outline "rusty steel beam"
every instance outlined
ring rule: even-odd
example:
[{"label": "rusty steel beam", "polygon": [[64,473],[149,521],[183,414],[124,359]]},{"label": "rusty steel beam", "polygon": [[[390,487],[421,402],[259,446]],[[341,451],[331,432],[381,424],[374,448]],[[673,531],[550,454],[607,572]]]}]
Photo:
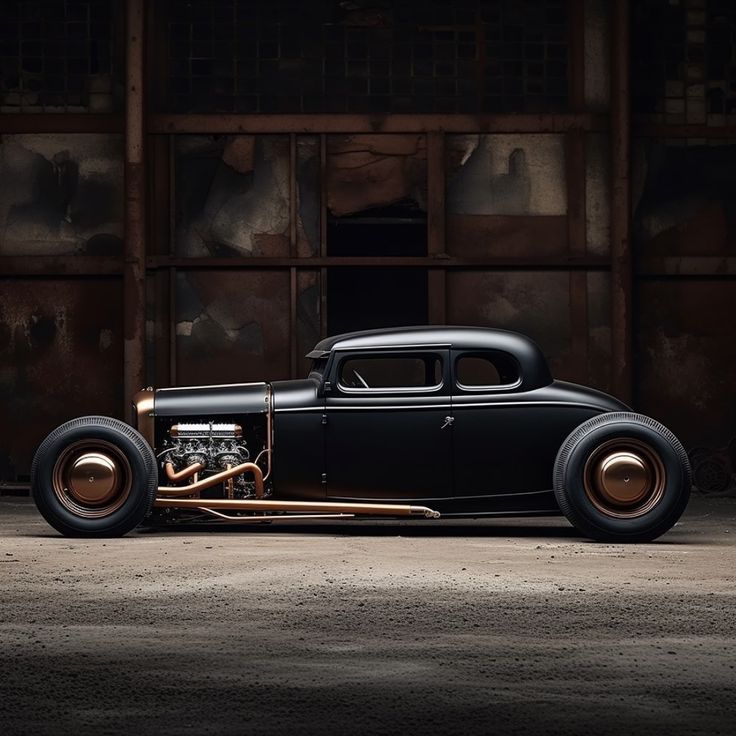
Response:
[{"label": "rusty steel beam", "polygon": [[[446,257],[446,191],[445,168],[445,147],[444,132],[434,132],[427,135],[427,171],[428,193],[427,201],[428,221],[428,256],[435,258]],[[444,268],[430,268],[427,273],[428,283],[428,319],[430,324],[444,324],[446,320],[446,272]]]},{"label": "rusty steel beam", "polygon": [[550,114],[318,114],[155,114],[148,117],[148,132],[153,133],[173,134],[190,133],[214,134],[303,133],[341,134],[372,133],[427,133],[431,132],[464,133],[561,133],[574,129],[605,131],[609,128],[606,116],[588,113],[554,113]]},{"label": "rusty steel beam", "polygon": [[144,104],[144,24],[145,0],[127,0],[126,12],[125,164],[125,210],[124,281],[124,339],[123,392],[126,411],[131,397],[145,385],[145,273],[146,241],[146,180],[144,146],[145,131]]},{"label": "rusty steel beam", "polygon": [[[585,163],[585,144],[584,135],[576,130],[567,134],[565,155],[566,161],[567,215],[568,252],[572,258],[585,259],[587,254],[586,234]],[[569,278],[572,369],[571,377],[580,382],[586,382],[588,377],[588,307],[587,272],[583,270],[571,270]]]},{"label": "rusty steel beam", "polygon": [[[576,129],[568,132],[565,137],[565,173],[567,196],[567,226],[568,252],[572,257],[584,258],[587,253],[586,212],[586,185],[585,131]],[[588,310],[587,271],[571,270],[569,277],[569,291],[571,342],[571,359],[570,377],[580,382],[588,382]],[[568,0],[568,42],[569,63],[568,86],[569,110],[578,113],[585,109],[585,18],[584,0]]]},{"label": "rusty steel beam", "polygon": [[672,125],[643,123],[633,125],[633,135],[642,138],[657,138],[666,139],[670,138],[714,139],[731,139],[736,138],[736,125],[732,124],[718,126],[714,125],[692,124]]},{"label": "rusty steel beam", "polygon": [[0,275],[5,276],[119,276],[123,274],[123,263],[119,257],[74,255],[59,255],[57,256],[0,256]]},{"label": "rusty steel beam", "polygon": [[[584,257],[563,256],[557,257],[509,258],[499,257],[471,258],[439,257],[358,257],[292,258],[244,257],[220,258],[216,257],[186,258],[163,256],[150,256],[145,259],[147,270],[156,272],[169,270],[173,280],[176,269],[192,270],[203,269],[297,269],[312,270],[334,266],[353,267],[385,266],[454,269],[490,269],[523,270],[527,269],[574,270],[591,270],[604,271],[609,269],[609,258],[588,255]],[[0,276],[119,276],[123,274],[123,262],[118,258],[97,256],[0,256]]]},{"label": "rusty steel beam", "polygon": [[[290,134],[289,139],[289,253],[291,258],[298,257],[297,238],[298,203],[297,176],[297,140],[295,134]],[[289,294],[289,342],[290,364],[290,378],[296,378],[298,369],[297,305],[298,297],[297,271],[295,267],[290,267]]]},{"label": "rusty steel beam", "polygon": [[0,114],[0,134],[41,133],[124,133],[124,118],[122,114],[74,113],[14,113],[12,114]]},{"label": "rusty steel beam", "polygon": [[636,270],[637,276],[651,278],[677,277],[710,278],[733,278],[736,274],[736,257],[732,256],[666,256],[662,257],[646,257],[641,260]]},{"label": "rusty steel beam", "polygon": [[612,392],[626,403],[631,403],[633,388],[632,343],[632,293],[633,285],[630,231],[630,147],[629,30],[630,14],[629,0],[622,0],[613,4],[612,13],[611,104],[611,249],[611,290]]},{"label": "rusty steel beam", "polygon": [[293,267],[307,269],[335,267],[359,267],[382,266],[438,268],[489,268],[574,269],[607,270],[611,264],[606,256],[587,255],[583,257],[564,255],[555,257],[482,257],[476,258],[401,256],[394,257],[374,256],[337,256],[302,258],[242,257],[180,257],[150,256],[146,259],[148,269],[156,269],[173,267],[188,270],[207,268],[277,269]]},{"label": "rusty steel beam", "polygon": [[[327,163],[327,137],[326,133],[321,133],[319,138],[320,174],[320,240],[319,247],[320,261],[327,261],[327,220],[328,216],[327,199],[327,178],[328,174]],[[326,264],[320,266],[319,289],[319,306],[320,338],[325,338],[327,334],[327,284],[328,274]]]}]

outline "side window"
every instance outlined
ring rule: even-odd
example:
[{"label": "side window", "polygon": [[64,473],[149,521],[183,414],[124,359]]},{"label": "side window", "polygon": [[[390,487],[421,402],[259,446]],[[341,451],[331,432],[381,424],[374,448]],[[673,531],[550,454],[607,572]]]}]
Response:
[{"label": "side window", "polygon": [[461,387],[471,389],[477,388],[513,386],[520,381],[520,375],[518,363],[511,355],[502,352],[488,351],[486,352],[464,353],[457,358],[455,364],[455,375],[457,384]]},{"label": "side window", "polygon": [[437,355],[413,354],[409,355],[381,354],[370,356],[366,355],[344,358],[340,365],[338,381],[341,388],[351,390],[391,389],[426,390],[437,388],[442,385],[442,363]]}]

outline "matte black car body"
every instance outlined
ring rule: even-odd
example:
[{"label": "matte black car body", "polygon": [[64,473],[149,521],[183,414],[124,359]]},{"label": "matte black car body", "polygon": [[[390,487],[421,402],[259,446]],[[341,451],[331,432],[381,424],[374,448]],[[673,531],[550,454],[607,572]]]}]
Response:
[{"label": "matte black car body", "polygon": [[[540,348],[526,336],[502,330],[465,327],[410,327],[349,333],[323,340],[309,354],[313,367],[306,379],[230,385],[142,390],[134,399],[134,430],[105,417],[84,417],[57,428],[38,449],[32,472],[33,491],[43,515],[63,533],[84,535],[125,533],[152,511],[177,521],[183,514],[227,521],[250,522],[283,514],[319,515],[472,516],[564,513],[577,528],[593,538],[629,541],[652,539],[670,529],[685,508],[691,485],[688,458],[674,435],[654,420],[632,413],[625,404],[599,391],[553,379]],[[466,366],[493,370],[488,380]]]},{"label": "matte black car body", "polygon": [[[552,490],[553,463],[562,442],[581,422],[604,412],[627,410],[625,405],[602,392],[552,379],[541,349],[528,337],[508,331],[465,327],[430,327],[357,332],[332,337],[319,342],[307,357],[326,362],[323,372],[313,371],[307,379],[272,382],[274,496],[304,500],[383,501],[423,503],[448,514],[560,512]],[[436,390],[419,393],[396,390],[344,391],[335,378],[341,360],[347,355],[407,353],[435,353],[443,360],[443,384]],[[234,416],[266,410],[267,387],[266,383],[212,387],[163,389],[155,392],[154,412],[157,417]],[[481,390],[459,388],[454,379],[454,365],[460,355],[487,350],[510,354],[519,364],[520,383]],[[440,429],[449,415],[454,420],[450,426]]]}]

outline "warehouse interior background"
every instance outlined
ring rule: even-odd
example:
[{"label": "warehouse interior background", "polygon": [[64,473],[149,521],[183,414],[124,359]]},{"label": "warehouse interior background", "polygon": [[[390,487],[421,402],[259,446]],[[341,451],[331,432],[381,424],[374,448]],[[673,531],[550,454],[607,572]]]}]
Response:
[{"label": "warehouse interior background", "polygon": [[736,468],[736,98],[736,4],[730,0],[459,0],[268,0],[3,0],[0,26],[0,482],[26,484],[34,448],[55,425],[82,413],[128,417],[130,396],[141,387],[278,379],[305,374],[305,354],[320,336],[355,329],[407,324],[464,324],[508,328],[529,334],[540,344],[556,376],[609,391],[669,426],[691,451],[702,490],[725,490]]}]

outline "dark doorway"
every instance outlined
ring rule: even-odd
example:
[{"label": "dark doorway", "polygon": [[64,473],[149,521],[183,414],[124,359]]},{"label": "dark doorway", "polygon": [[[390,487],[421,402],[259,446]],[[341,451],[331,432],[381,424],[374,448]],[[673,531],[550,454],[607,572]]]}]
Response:
[{"label": "dark doorway", "polygon": [[327,332],[333,334],[363,329],[424,324],[428,322],[427,269],[391,264],[391,258],[427,256],[427,229],[426,214],[411,201],[386,207],[367,210],[348,217],[331,218],[327,227],[327,252],[328,256],[357,257],[385,257],[386,266],[369,267],[336,267],[328,269],[327,286]]}]

